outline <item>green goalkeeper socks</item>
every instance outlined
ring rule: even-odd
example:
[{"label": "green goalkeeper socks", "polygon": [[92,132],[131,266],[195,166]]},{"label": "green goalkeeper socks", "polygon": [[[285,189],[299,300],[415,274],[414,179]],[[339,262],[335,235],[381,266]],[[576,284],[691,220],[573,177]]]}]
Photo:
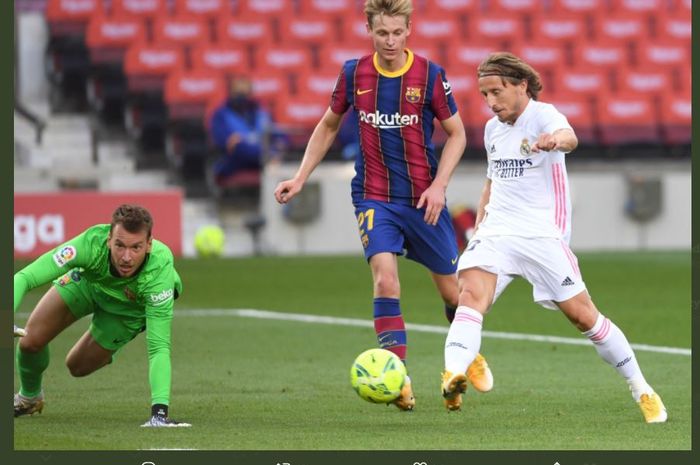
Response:
[{"label": "green goalkeeper socks", "polygon": [[41,393],[41,388],[43,373],[49,365],[50,358],[48,345],[37,353],[27,353],[20,350],[18,343],[16,351],[16,356],[18,368],[18,372],[20,379],[20,394],[26,397],[35,397]]}]

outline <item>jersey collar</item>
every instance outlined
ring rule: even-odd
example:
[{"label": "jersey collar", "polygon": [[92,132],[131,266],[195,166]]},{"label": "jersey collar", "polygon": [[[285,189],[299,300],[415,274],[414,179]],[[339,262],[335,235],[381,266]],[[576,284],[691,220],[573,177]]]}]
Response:
[{"label": "jersey collar", "polygon": [[409,48],[404,48],[407,55],[406,63],[399,69],[395,71],[386,70],[381,67],[379,63],[379,57],[377,52],[374,53],[373,58],[373,62],[374,66],[378,73],[384,76],[389,78],[398,77],[406,73],[413,63],[414,59],[414,54]]}]

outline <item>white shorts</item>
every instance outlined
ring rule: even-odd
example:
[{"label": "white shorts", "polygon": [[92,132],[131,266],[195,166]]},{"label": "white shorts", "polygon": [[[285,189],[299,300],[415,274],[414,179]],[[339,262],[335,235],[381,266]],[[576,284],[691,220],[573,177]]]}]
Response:
[{"label": "white shorts", "polygon": [[521,276],[533,285],[533,301],[547,308],[559,309],[554,303],[567,300],[587,289],[581,276],[576,257],[564,241],[556,238],[526,238],[515,236],[497,236],[481,237],[477,234],[470,240],[467,248],[460,257],[458,264],[458,271],[470,268],[477,267],[498,275],[494,302],[515,276]]}]

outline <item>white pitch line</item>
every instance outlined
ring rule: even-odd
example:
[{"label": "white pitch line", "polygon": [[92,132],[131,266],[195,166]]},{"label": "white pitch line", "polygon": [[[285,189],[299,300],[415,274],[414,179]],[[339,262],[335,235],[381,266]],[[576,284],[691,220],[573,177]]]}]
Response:
[{"label": "white pitch line", "polygon": [[[366,327],[373,327],[373,321],[360,319],[306,314],[280,312],[252,309],[214,309],[186,310],[174,310],[177,317],[231,316],[290,321],[319,324]],[[517,340],[574,345],[592,345],[591,341],[585,338],[575,338],[506,332],[482,331],[482,336],[487,338]],[[645,344],[631,344],[632,348],[638,351],[661,353],[689,356],[693,355],[691,349],[649,345]],[[406,328],[413,331],[433,333],[446,334],[449,328],[440,326],[407,323]]]}]

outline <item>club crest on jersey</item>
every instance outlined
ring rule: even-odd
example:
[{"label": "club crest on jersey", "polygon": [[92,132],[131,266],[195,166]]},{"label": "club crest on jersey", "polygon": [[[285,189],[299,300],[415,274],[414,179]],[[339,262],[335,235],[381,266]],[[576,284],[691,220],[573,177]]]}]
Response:
[{"label": "club crest on jersey", "polygon": [[76,250],[74,246],[68,245],[59,250],[53,255],[53,259],[57,266],[61,267],[75,258],[76,254]]},{"label": "club crest on jersey", "polygon": [[521,143],[520,150],[520,154],[524,156],[528,156],[531,152],[531,148],[527,139],[523,139]]},{"label": "club crest on jersey", "polygon": [[136,295],[129,287],[125,286],[123,290],[125,297],[129,300],[133,302],[135,302],[137,300],[137,296]]},{"label": "club crest on jersey", "polygon": [[405,97],[406,95],[406,100],[411,103],[417,103],[420,101],[421,97],[421,88],[413,87],[407,87]]}]

